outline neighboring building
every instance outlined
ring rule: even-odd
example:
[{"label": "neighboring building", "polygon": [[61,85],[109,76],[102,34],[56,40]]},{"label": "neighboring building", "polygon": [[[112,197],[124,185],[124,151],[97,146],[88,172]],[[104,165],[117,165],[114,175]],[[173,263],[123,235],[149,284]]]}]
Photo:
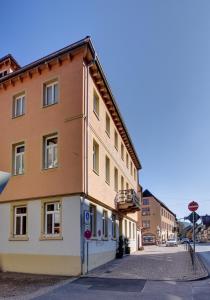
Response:
[{"label": "neighboring building", "polygon": [[163,243],[169,238],[175,237],[176,220],[176,216],[163,202],[157,199],[150,191],[146,190],[143,193],[143,197],[141,213],[141,220],[140,220],[142,227],[142,239],[143,245],[152,244]]},{"label": "neighboring building", "polygon": [[[0,155],[0,170],[12,172],[12,176],[0,199],[0,268],[4,271],[70,275],[77,275],[83,273],[108,261],[115,257],[119,235],[127,236],[130,241],[131,252],[137,250],[137,212],[140,207],[140,199],[137,195],[138,175],[141,165],[123,120],[109,86],[91,41],[88,37],[21,68],[10,54],[0,60],[0,138],[1,142]],[[91,229],[92,235],[88,244],[84,236],[84,231]]]}]

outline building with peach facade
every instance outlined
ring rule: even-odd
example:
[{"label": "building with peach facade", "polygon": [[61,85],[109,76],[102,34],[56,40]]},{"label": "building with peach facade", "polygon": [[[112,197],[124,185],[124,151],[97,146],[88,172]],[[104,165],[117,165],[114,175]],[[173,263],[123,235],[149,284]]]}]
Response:
[{"label": "building with peach facade", "polygon": [[[137,194],[138,183],[138,175],[141,165],[124,122],[103,71],[90,38],[88,37],[25,66],[21,67],[10,54],[0,59],[0,108],[1,112],[0,129],[1,148],[0,153],[0,170],[12,173],[11,179],[0,197],[0,268],[4,271],[24,272],[46,274],[78,275],[109,261],[115,257],[119,234],[129,238],[131,251],[137,250],[137,213],[140,207],[140,198]],[[88,241],[84,236],[84,232],[92,234]]]},{"label": "building with peach facade", "polygon": [[150,191],[146,190],[143,192],[142,207],[139,220],[142,230],[142,244],[145,245],[163,243],[170,238],[174,238],[176,235],[175,230],[176,232],[176,216],[163,202],[157,199]]}]

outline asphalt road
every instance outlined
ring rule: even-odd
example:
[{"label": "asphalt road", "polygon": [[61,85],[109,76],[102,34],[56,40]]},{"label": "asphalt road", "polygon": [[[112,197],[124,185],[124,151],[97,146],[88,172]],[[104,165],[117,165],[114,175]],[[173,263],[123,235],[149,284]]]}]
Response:
[{"label": "asphalt road", "polygon": [[[196,249],[196,251],[199,255],[208,271],[209,275],[210,273],[210,243],[200,243],[196,244],[196,246],[195,251]],[[210,297],[209,298],[210,300]]]}]

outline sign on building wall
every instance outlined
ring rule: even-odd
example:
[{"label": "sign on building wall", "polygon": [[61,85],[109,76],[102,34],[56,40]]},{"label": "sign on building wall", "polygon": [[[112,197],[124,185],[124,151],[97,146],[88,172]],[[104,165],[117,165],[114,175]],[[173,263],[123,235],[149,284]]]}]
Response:
[{"label": "sign on building wall", "polygon": [[85,225],[90,225],[90,212],[86,210],[84,212],[84,219]]}]

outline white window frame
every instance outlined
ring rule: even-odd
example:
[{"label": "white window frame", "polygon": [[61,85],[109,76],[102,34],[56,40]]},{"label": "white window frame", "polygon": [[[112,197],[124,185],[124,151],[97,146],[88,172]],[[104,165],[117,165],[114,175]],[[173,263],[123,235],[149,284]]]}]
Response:
[{"label": "white window frame", "polygon": [[[51,135],[53,136],[44,137],[44,169],[50,169],[58,167],[58,139],[58,135]],[[48,152],[51,148],[52,154],[53,152],[52,156],[57,156],[57,157],[53,157],[54,159],[52,161],[52,165],[49,165],[48,158]],[[47,142],[52,139],[55,139],[53,138],[57,138],[57,144],[47,145]],[[56,155],[55,154],[56,152]]]},{"label": "white window frame", "polygon": [[[27,206],[25,205],[23,206],[18,206],[14,207],[14,236],[17,237],[22,236],[26,236],[27,234]],[[17,234],[17,217],[20,217],[20,234]],[[25,231],[26,231],[24,235],[23,232],[23,218],[26,217],[26,227]],[[26,208],[26,212],[24,213],[17,213],[17,209],[19,208]]]},{"label": "white window frame", "polygon": [[[14,105],[13,109],[14,109],[13,113],[13,117],[17,117],[21,116],[25,114],[25,94],[20,95],[16,96],[14,98]],[[20,100],[20,113],[18,113],[17,106],[17,105]]]},{"label": "white window frame", "polygon": [[99,120],[100,108],[99,97],[96,91],[94,91],[93,96],[93,111]]},{"label": "white window frame", "polygon": [[[49,106],[55,104],[59,103],[58,102],[58,99],[55,98],[55,86],[57,86],[57,98],[58,96],[58,81],[56,80],[50,83],[45,83],[44,86],[44,107]],[[52,88],[52,97],[48,102],[47,92],[48,88]]]},{"label": "white window frame", "polygon": [[[60,236],[61,234],[61,203],[59,202],[46,202],[44,208],[44,230],[45,236]],[[47,233],[47,217],[48,215],[52,215],[52,231],[51,233]],[[60,223],[59,230],[60,231],[59,233],[55,233],[55,228],[58,228],[55,225],[55,215],[58,214],[59,214]],[[47,208],[50,205],[54,205],[54,210],[52,211],[48,211]],[[59,209],[56,209],[55,205],[58,205]]]},{"label": "white window frame", "polygon": [[[20,175],[24,174],[24,161],[25,149],[25,145],[24,143],[22,144],[16,145],[14,148],[14,175]],[[17,171],[17,158],[20,157],[20,168],[18,172]],[[23,147],[24,147],[24,152],[17,153],[17,149]]]}]

